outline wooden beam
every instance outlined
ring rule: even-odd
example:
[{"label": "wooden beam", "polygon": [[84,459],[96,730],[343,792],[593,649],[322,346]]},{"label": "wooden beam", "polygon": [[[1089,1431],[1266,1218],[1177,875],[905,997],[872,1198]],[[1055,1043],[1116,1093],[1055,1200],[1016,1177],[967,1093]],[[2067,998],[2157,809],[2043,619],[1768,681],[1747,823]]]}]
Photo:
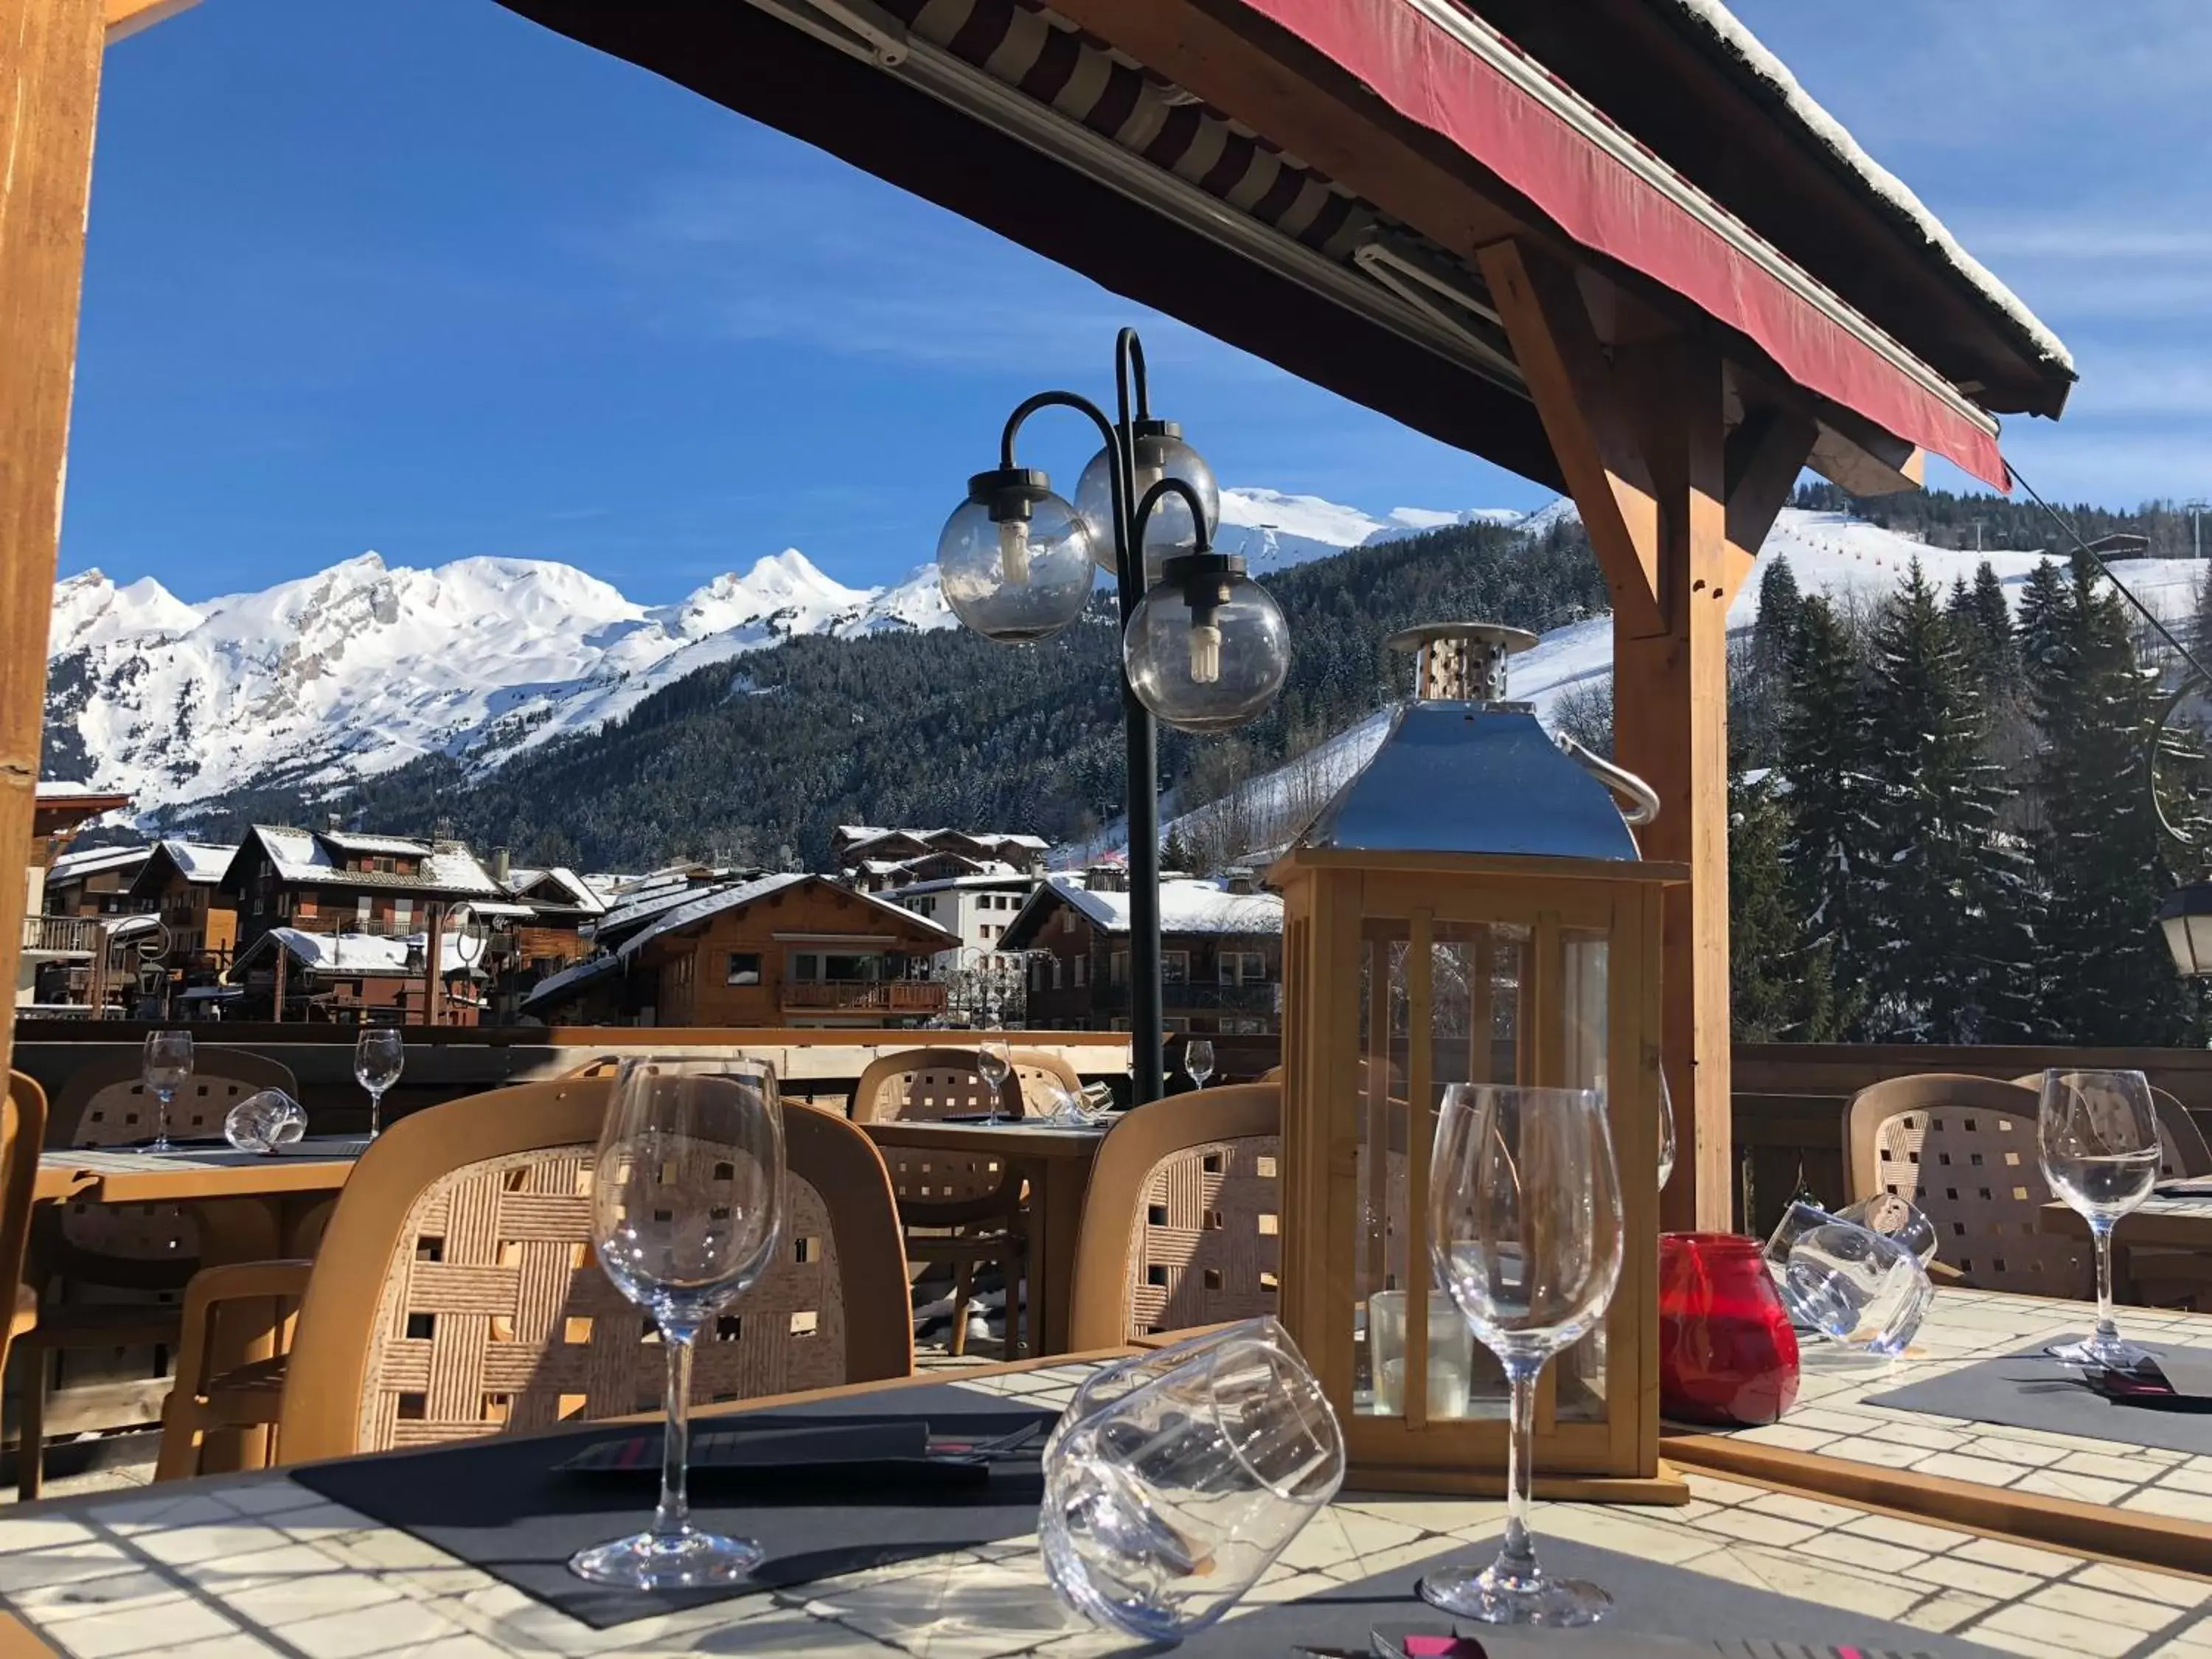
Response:
[{"label": "wooden beam", "polygon": [[[48,632],[55,574],[96,107],[104,35],[101,0],[12,0],[0,10],[0,983],[12,994],[20,967],[40,753]],[[12,1019],[0,1028],[0,1067],[12,1057]]]},{"label": "wooden beam", "polygon": [[1655,635],[1665,627],[1659,599],[1658,514],[1649,467],[1613,383],[1613,374],[1571,271],[1519,243],[1509,240],[1484,246],[1477,258],[1560,467],[1582,511],[1584,526],[1613,592],[1616,631]]},{"label": "wooden beam", "polygon": [[104,0],[105,40],[110,45],[155,25],[197,3],[197,0]]},{"label": "wooden beam", "polygon": [[1651,784],[1662,803],[1659,817],[1638,833],[1645,857],[1688,866],[1690,882],[1665,890],[1662,918],[1662,1052],[1680,1149],[1675,1176],[1662,1198],[1662,1224],[1669,1229],[1730,1230],[1734,1181],[1731,1107],[1727,779],[1727,619],[1737,561],[1728,543],[1723,372],[1719,358],[1702,343],[1686,339],[1622,348],[1617,355],[1617,418],[1635,432],[1647,462],[1656,515],[1659,632],[1640,635],[1615,623],[1614,644],[1614,758]]},{"label": "wooden beam", "polygon": [[1731,588],[1743,581],[1779,511],[1787,502],[1814,442],[1815,423],[1798,414],[1771,407],[1752,410],[1728,439],[1725,454],[1726,536],[1729,548],[1737,556]]}]

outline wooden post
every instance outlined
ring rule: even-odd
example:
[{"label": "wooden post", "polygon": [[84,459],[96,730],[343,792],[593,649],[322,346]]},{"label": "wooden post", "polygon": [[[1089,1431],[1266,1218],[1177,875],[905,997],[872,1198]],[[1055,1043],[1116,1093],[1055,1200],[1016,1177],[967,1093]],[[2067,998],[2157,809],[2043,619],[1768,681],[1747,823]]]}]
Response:
[{"label": "wooden post", "polygon": [[1678,336],[1608,347],[1599,339],[1573,273],[1510,240],[1482,249],[1480,264],[1614,597],[1614,757],[1656,790],[1662,810],[1638,837],[1645,857],[1687,865],[1692,880],[1663,896],[1663,1059],[1681,1155],[1661,1208],[1665,1228],[1727,1231],[1733,1225],[1728,864],[1727,612],[1810,449],[1815,430],[1803,416],[1759,407],[1729,434],[1723,362],[1709,347]]},{"label": "wooden post", "polygon": [[[101,0],[10,0],[0,11],[0,979],[12,988],[20,970],[40,750],[47,641],[55,575],[94,123],[105,26]],[[12,1018],[0,1035],[0,1066],[12,1057]]]}]

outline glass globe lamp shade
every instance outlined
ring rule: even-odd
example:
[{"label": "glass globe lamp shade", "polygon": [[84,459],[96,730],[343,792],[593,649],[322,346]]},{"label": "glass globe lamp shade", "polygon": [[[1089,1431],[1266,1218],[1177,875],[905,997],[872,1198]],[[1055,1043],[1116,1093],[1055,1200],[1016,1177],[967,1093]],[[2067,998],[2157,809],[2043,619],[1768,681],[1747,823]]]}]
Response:
[{"label": "glass globe lamp shade", "polygon": [[1288,629],[1281,611],[1267,591],[1243,575],[1242,559],[1211,554],[1181,556],[1164,566],[1162,581],[1149,591],[1130,619],[1124,638],[1124,663],[1132,687],[1158,720],[1177,729],[1200,733],[1224,732],[1243,726],[1265,712],[1283,688],[1290,661]]},{"label": "glass globe lamp shade", "polygon": [[940,583],[949,605],[964,624],[979,634],[1004,643],[1022,643],[1057,635],[1080,615],[1089,598],[1094,575],[1091,532],[1070,504],[1045,488],[1043,474],[1017,469],[979,475],[971,483],[969,497],[950,516],[940,535],[938,553]]},{"label": "glass globe lamp shade", "polygon": [[[1144,419],[1134,423],[1134,490],[1128,505],[1133,514],[1153,485],[1168,476],[1182,479],[1197,493],[1204,505],[1209,544],[1219,521],[1219,492],[1217,480],[1206,462],[1182,437],[1175,422]],[[1093,456],[1080,475],[1074,500],[1077,511],[1091,527],[1095,556],[1102,568],[1114,574],[1115,555],[1111,493],[1111,453],[1103,447]],[[1167,495],[1156,504],[1144,530],[1145,582],[1147,588],[1156,585],[1166,559],[1197,550],[1200,543],[1188,504],[1178,495]]]}]

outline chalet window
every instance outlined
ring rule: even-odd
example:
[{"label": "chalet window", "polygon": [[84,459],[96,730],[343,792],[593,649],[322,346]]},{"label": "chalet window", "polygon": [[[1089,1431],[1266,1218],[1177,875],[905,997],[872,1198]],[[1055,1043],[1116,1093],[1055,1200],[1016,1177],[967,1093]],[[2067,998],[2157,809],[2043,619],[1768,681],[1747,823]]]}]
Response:
[{"label": "chalet window", "polygon": [[1087,957],[1077,957],[1073,961],[1073,985],[1078,988],[1085,988],[1086,980]]},{"label": "chalet window", "polygon": [[1127,985],[1128,972],[1128,953],[1125,951],[1117,951],[1112,954],[1109,964],[1109,981],[1112,985],[1118,988]]},{"label": "chalet window", "polygon": [[1218,981],[1224,985],[1257,984],[1265,982],[1267,977],[1265,954],[1258,951],[1224,951],[1219,953],[1218,963]]},{"label": "chalet window", "polygon": [[373,921],[374,901],[370,896],[363,895],[357,897],[356,909],[356,925],[365,931]]},{"label": "chalet window", "polygon": [[726,959],[726,984],[729,986],[757,986],[761,983],[762,957],[757,952],[729,952]]},{"label": "chalet window", "polygon": [[392,901],[392,915],[396,929],[404,933],[410,928],[412,921],[413,901],[408,898],[398,898]]},{"label": "chalet window", "polygon": [[1050,959],[1050,988],[1055,991],[1062,989],[1063,964],[1060,958],[1055,957]]},{"label": "chalet window", "polygon": [[1063,909],[1060,919],[1061,931],[1065,933],[1073,933],[1076,927],[1076,918],[1073,909]]},{"label": "chalet window", "polygon": [[1164,951],[1161,955],[1161,975],[1164,984],[1187,984],[1189,979],[1189,952],[1186,950]]},{"label": "chalet window", "polygon": [[1043,958],[1032,958],[1030,966],[1030,988],[1034,990],[1042,990],[1046,981],[1046,967]]}]

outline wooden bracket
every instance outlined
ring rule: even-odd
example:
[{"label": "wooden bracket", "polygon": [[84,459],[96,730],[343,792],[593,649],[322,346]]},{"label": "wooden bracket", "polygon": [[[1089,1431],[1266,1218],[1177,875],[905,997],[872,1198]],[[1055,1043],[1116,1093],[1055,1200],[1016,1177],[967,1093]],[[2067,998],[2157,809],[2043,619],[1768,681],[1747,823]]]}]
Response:
[{"label": "wooden bracket", "polygon": [[1744,580],[1780,509],[1785,505],[1814,443],[1815,423],[1801,415],[1770,407],[1750,410],[1727,441],[1724,462],[1727,544],[1731,561],[1730,586],[1733,589]]},{"label": "wooden bracket", "polygon": [[1477,258],[1558,461],[1582,512],[1584,526],[1612,590],[1618,626],[1638,636],[1662,631],[1665,624],[1659,593],[1659,514],[1651,477],[1584,301],[1570,270],[1516,240],[1508,240],[1481,247]]},{"label": "wooden bracket", "polygon": [[197,0],[103,0],[106,44],[111,45],[151,27],[197,3]]}]

